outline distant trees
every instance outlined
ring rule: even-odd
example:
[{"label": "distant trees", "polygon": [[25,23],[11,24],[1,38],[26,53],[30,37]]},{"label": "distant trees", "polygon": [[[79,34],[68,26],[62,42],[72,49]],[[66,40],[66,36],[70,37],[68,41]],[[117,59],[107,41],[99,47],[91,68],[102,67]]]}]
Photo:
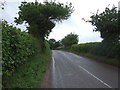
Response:
[{"label": "distant trees", "polygon": [[72,12],[73,12],[73,8],[71,3],[66,5],[62,4],[64,3],[47,2],[42,3],[44,4],[36,2],[35,3],[31,2],[27,3],[28,2],[22,2],[21,6],[19,6],[19,10],[21,11],[18,12],[19,16],[18,19],[16,16],[15,18],[15,22],[18,24],[22,24],[24,22],[29,24],[29,26],[27,28],[30,34],[31,34],[35,37],[40,38],[44,41],[46,36],[47,38],[50,32],[51,32],[52,28],[54,28],[56,22],[62,22],[64,20],[68,19]]},{"label": "distant trees", "polygon": [[78,44],[78,35],[76,34],[71,33],[69,34],[62,39],[61,42],[65,47],[70,47],[74,44]]},{"label": "distant trees", "polygon": [[111,9],[110,10],[107,6],[105,9],[106,10],[99,14],[98,15],[98,11],[95,15],[94,13],[91,17],[90,16],[91,20],[86,21],[89,22],[94,26],[97,27],[93,30],[95,31],[99,31],[101,35],[102,39],[103,37],[103,42],[106,43],[112,43],[110,44],[114,43],[118,43],[120,39],[120,28],[119,30],[120,26],[120,22],[118,25],[118,19],[120,18],[118,14],[117,8],[115,7],[114,7]]},{"label": "distant trees", "polygon": [[50,49],[53,49],[53,47],[56,41],[55,39],[49,39],[48,42],[50,46]]},{"label": "distant trees", "polygon": [[69,48],[74,44],[78,44],[78,35],[76,34],[71,33],[69,34],[62,39],[58,41],[57,41],[54,39],[49,39],[48,42],[50,46],[51,49],[57,49],[58,47],[62,47],[63,46]]},{"label": "distant trees", "polygon": [[61,47],[61,43],[60,40],[58,41],[56,41],[53,47],[53,49],[55,49],[59,47],[60,45]]},{"label": "distant trees", "polygon": [[61,45],[60,41],[56,41],[55,39],[49,39],[48,42],[50,46],[50,49],[55,49],[60,46],[61,46]]}]

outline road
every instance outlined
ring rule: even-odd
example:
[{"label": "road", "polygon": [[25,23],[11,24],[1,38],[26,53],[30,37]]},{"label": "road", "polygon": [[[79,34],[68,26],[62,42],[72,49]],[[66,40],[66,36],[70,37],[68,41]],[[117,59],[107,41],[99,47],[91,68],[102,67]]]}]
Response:
[{"label": "road", "polygon": [[52,74],[52,78],[53,88],[118,88],[118,69],[114,68],[109,65],[98,62],[97,61],[82,57],[75,54],[62,51],[54,50],[53,49],[52,60],[51,69]]}]

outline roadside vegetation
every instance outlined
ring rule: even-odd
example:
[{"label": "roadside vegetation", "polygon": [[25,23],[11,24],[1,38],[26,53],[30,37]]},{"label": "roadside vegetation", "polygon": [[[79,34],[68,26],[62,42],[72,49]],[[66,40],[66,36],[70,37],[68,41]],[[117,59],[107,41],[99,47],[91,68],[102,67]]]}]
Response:
[{"label": "roadside vegetation", "polygon": [[60,41],[61,40],[57,41],[54,39],[49,39],[48,42],[50,46],[50,50],[51,48],[53,50],[62,45]]},{"label": "roadside vegetation", "polygon": [[107,46],[107,48],[106,48],[102,46],[101,42],[95,42],[93,43],[92,41],[91,43],[77,44],[72,45],[72,47],[68,47],[66,48],[63,46],[57,48],[57,50],[61,50],[70,52],[83,56],[96,60],[101,62],[113,65],[118,67],[119,64],[120,66],[119,59],[119,51],[118,47],[115,47],[114,50],[110,48],[110,51]]},{"label": "roadside vegetation", "polygon": [[[23,31],[13,26],[8,24],[7,21],[3,20],[0,21],[2,29],[2,88],[35,88],[39,87],[40,81],[41,81],[48,64],[49,64],[51,57],[51,50],[49,49],[55,49],[68,51],[81,55],[91,57],[110,64],[114,65],[118,65],[120,63],[118,63],[120,59],[120,29],[119,31],[120,25],[118,18],[119,20],[120,13],[118,12],[116,7],[112,8],[113,9],[105,8],[106,9],[102,13],[98,14],[98,12],[90,17],[92,19],[87,21],[84,19],[85,21],[90,23],[95,27],[94,31],[99,31],[101,36],[102,39],[103,37],[103,42],[96,42],[92,43],[78,44],[78,35],[73,33],[71,33],[66,36],[61,40],[60,41],[56,41],[55,39],[46,40],[57,22],[62,22],[63,20],[67,20],[73,12],[74,11],[73,7],[71,3],[66,3],[66,5],[62,4],[64,3],[46,2],[41,3],[35,2],[36,3],[30,2],[22,2],[20,6],[19,7],[18,17],[15,17],[15,23],[18,24],[26,23],[28,24],[27,29],[28,32]],[[4,10],[4,7],[2,7],[2,10]]]},{"label": "roadside vegetation", "polygon": [[39,82],[40,84],[40,81],[44,72],[45,72],[47,65],[50,59],[51,53],[49,46],[47,42],[45,42],[45,52],[43,53],[41,48],[40,45],[41,42],[38,42],[38,40],[27,33],[25,32],[21,32],[20,29],[18,29],[14,27],[7,24],[7,22],[2,22],[2,36],[3,34],[2,41],[2,58],[2,74],[3,72],[2,79],[2,87],[5,88],[20,88],[25,87],[23,88],[32,87],[36,88]]},{"label": "roadside vegetation", "polygon": [[[66,45],[63,41],[66,37],[70,36],[68,35],[61,40],[62,44],[63,45],[55,49],[69,51],[80,55],[90,57],[103,62],[117,66],[119,65],[120,67],[120,61],[119,63],[120,57],[120,28],[119,30],[120,26],[119,19],[120,13],[119,13],[120,11],[118,12],[116,7],[114,7],[111,9],[107,7],[106,6],[105,11],[101,12],[103,13],[98,13],[98,10],[97,13],[92,15],[92,16],[89,17],[92,19],[85,21],[87,20],[83,19],[85,22],[89,22],[90,23],[94,26],[95,26],[94,30],[92,31],[96,31],[100,32],[101,38],[103,38],[103,41],[101,42],[88,43],[80,44],[73,43],[72,42],[72,40],[70,37],[68,41],[65,42],[67,43]],[[71,43],[72,43],[71,45],[68,44]]]},{"label": "roadside vegetation", "polygon": [[[0,21],[2,29],[2,76],[2,88],[38,88],[43,76],[45,71],[46,71],[47,66],[50,61],[51,57],[51,52],[50,47],[47,41],[46,40],[50,33],[54,27],[56,22],[61,22],[68,19],[73,11],[72,3],[65,5],[61,3],[49,2],[38,3],[38,2],[32,3],[34,2],[22,2],[20,6],[19,7],[18,17],[15,17],[15,22],[16,24],[20,24],[24,23],[24,22],[28,24],[27,30],[28,32],[23,31],[13,26],[8,24],[7,21],[3,20]],[[4,10],[4,7],[2,7],[2,10]]]}]

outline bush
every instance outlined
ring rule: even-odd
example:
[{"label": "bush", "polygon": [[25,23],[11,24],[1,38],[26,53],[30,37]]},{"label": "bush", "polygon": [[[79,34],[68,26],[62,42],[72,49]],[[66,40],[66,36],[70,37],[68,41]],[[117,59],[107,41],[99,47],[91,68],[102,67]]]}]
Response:
[{"label": "bush", "polygon": [[28,62],[18,68],[17,68],[15,72],[12,73],[14,74],[7,76],[9,75],[3,75],[2,80],[2,86],[3,90],[5,89],[6,90],[6,88],[39,88],[40,85],[43,79],[42,79],[45,72],[48,68],[48,65],[50,61],[51,57],[51,51],[49,47],[49,44],[45,42],[45,44],[46,48],[44,53],[42,52],[32,57],[28,58],[29,60]]},{"label": "bush", "polygon": [[91,43],[79,44],[78,45],[76,44],[72,45],[71,50],[74,51],[85,53],[88,53],[93,51],[91,50],[95,47],[97,47],[95,46],[101,43],[97,42],[94,42],[96,43]]},{"label": "bush", "polygon": [[120,48],[120,44],[111,44],[105,43],[95,42],[93,43],[89,43],[81,44],[77,45],[77,44],[72,45],[71,50],[75,52],[84,53],[89,53],[94,55],[103,56],[111,58],[120,58],[119,54],[120,56],[120,51],[119,53],[120,49],[119,46]]},{"label": "bush", "polygon": [[22,64],[25,64],[23,63],[27,62],[27,60],[28,58],[33,56],[40,52],[41,51],[40,46],[40,45],[37,40],[27,33],[25,32],[21,32],[21,30],[16,28],[12,26],[10,26],[6,23],[2,23],[2,54],[3,52],[2,57],[2,64],[3,74],[7,74],[7,75],[16,70],[16,68]]},{"label": "bush", "polygon": [[103,56],[111,58],[120,58],[120,57],[119,54],[120,56],[119,50],[120,52],[120,47],[119,49],[120,45],[118,44],[110,44],[106,43],[102,43],[98,45],[95,45],[97,46],[93,48],[91,53],[96,55]]}]

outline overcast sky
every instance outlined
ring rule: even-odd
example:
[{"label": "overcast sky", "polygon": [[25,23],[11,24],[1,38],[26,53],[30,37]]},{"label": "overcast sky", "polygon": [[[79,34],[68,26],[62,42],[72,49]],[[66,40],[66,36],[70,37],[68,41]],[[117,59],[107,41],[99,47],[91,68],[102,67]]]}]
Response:
[{"label": "overcast sky", "polygon": [[[104,11],[105,7],[107,7],[110,3],[110,6],[108,7],[112,8],[113,4],[118,7],[118,1],[120,0],[56,0],[56,2],[60,2],[64,3],[67,2],[71,2],[74,7],[74,11],[69,19],[64,21],[61,23],[57,23],[56,26],[55,26],[50,34],[49,39],[52,38],[56,39],[57,40],[61,40],[65,36],[70,33],[72,32],[79,35],[79,43],[94,42],[98,42],[102,40],[100,37],[100,33],[98,32],[93,32],[93,28],[95,28],[89,23],[87,23],[82,20],[82,18],[89,19],[90,19],[91,14],[92,16],[91,12],[94,13],[99,9],[99,13],[103,11]],[[4,11],[1,11],[0,12],[0,16],[1,14],[0,18],[1,20],[1,18],[6,20],[10,23],[14,23],[14,17],[18,16],[17,14],[19,10],[18,7],[19,6],[21,1],[19,0],[0,0],[1,1],[8,1],[10,2],[6,2],[5,9]],[[25,29],[24,25],[18,25],[20,26],[16,26],[22,29]],[[38,0],[39,2],[43,2],[45,0]],[[34,0],[25,0],[28,1],[36,1]],[[50,1],[52,0],[47,0]],[[2,12],[2,14],[1,13]]]}]

